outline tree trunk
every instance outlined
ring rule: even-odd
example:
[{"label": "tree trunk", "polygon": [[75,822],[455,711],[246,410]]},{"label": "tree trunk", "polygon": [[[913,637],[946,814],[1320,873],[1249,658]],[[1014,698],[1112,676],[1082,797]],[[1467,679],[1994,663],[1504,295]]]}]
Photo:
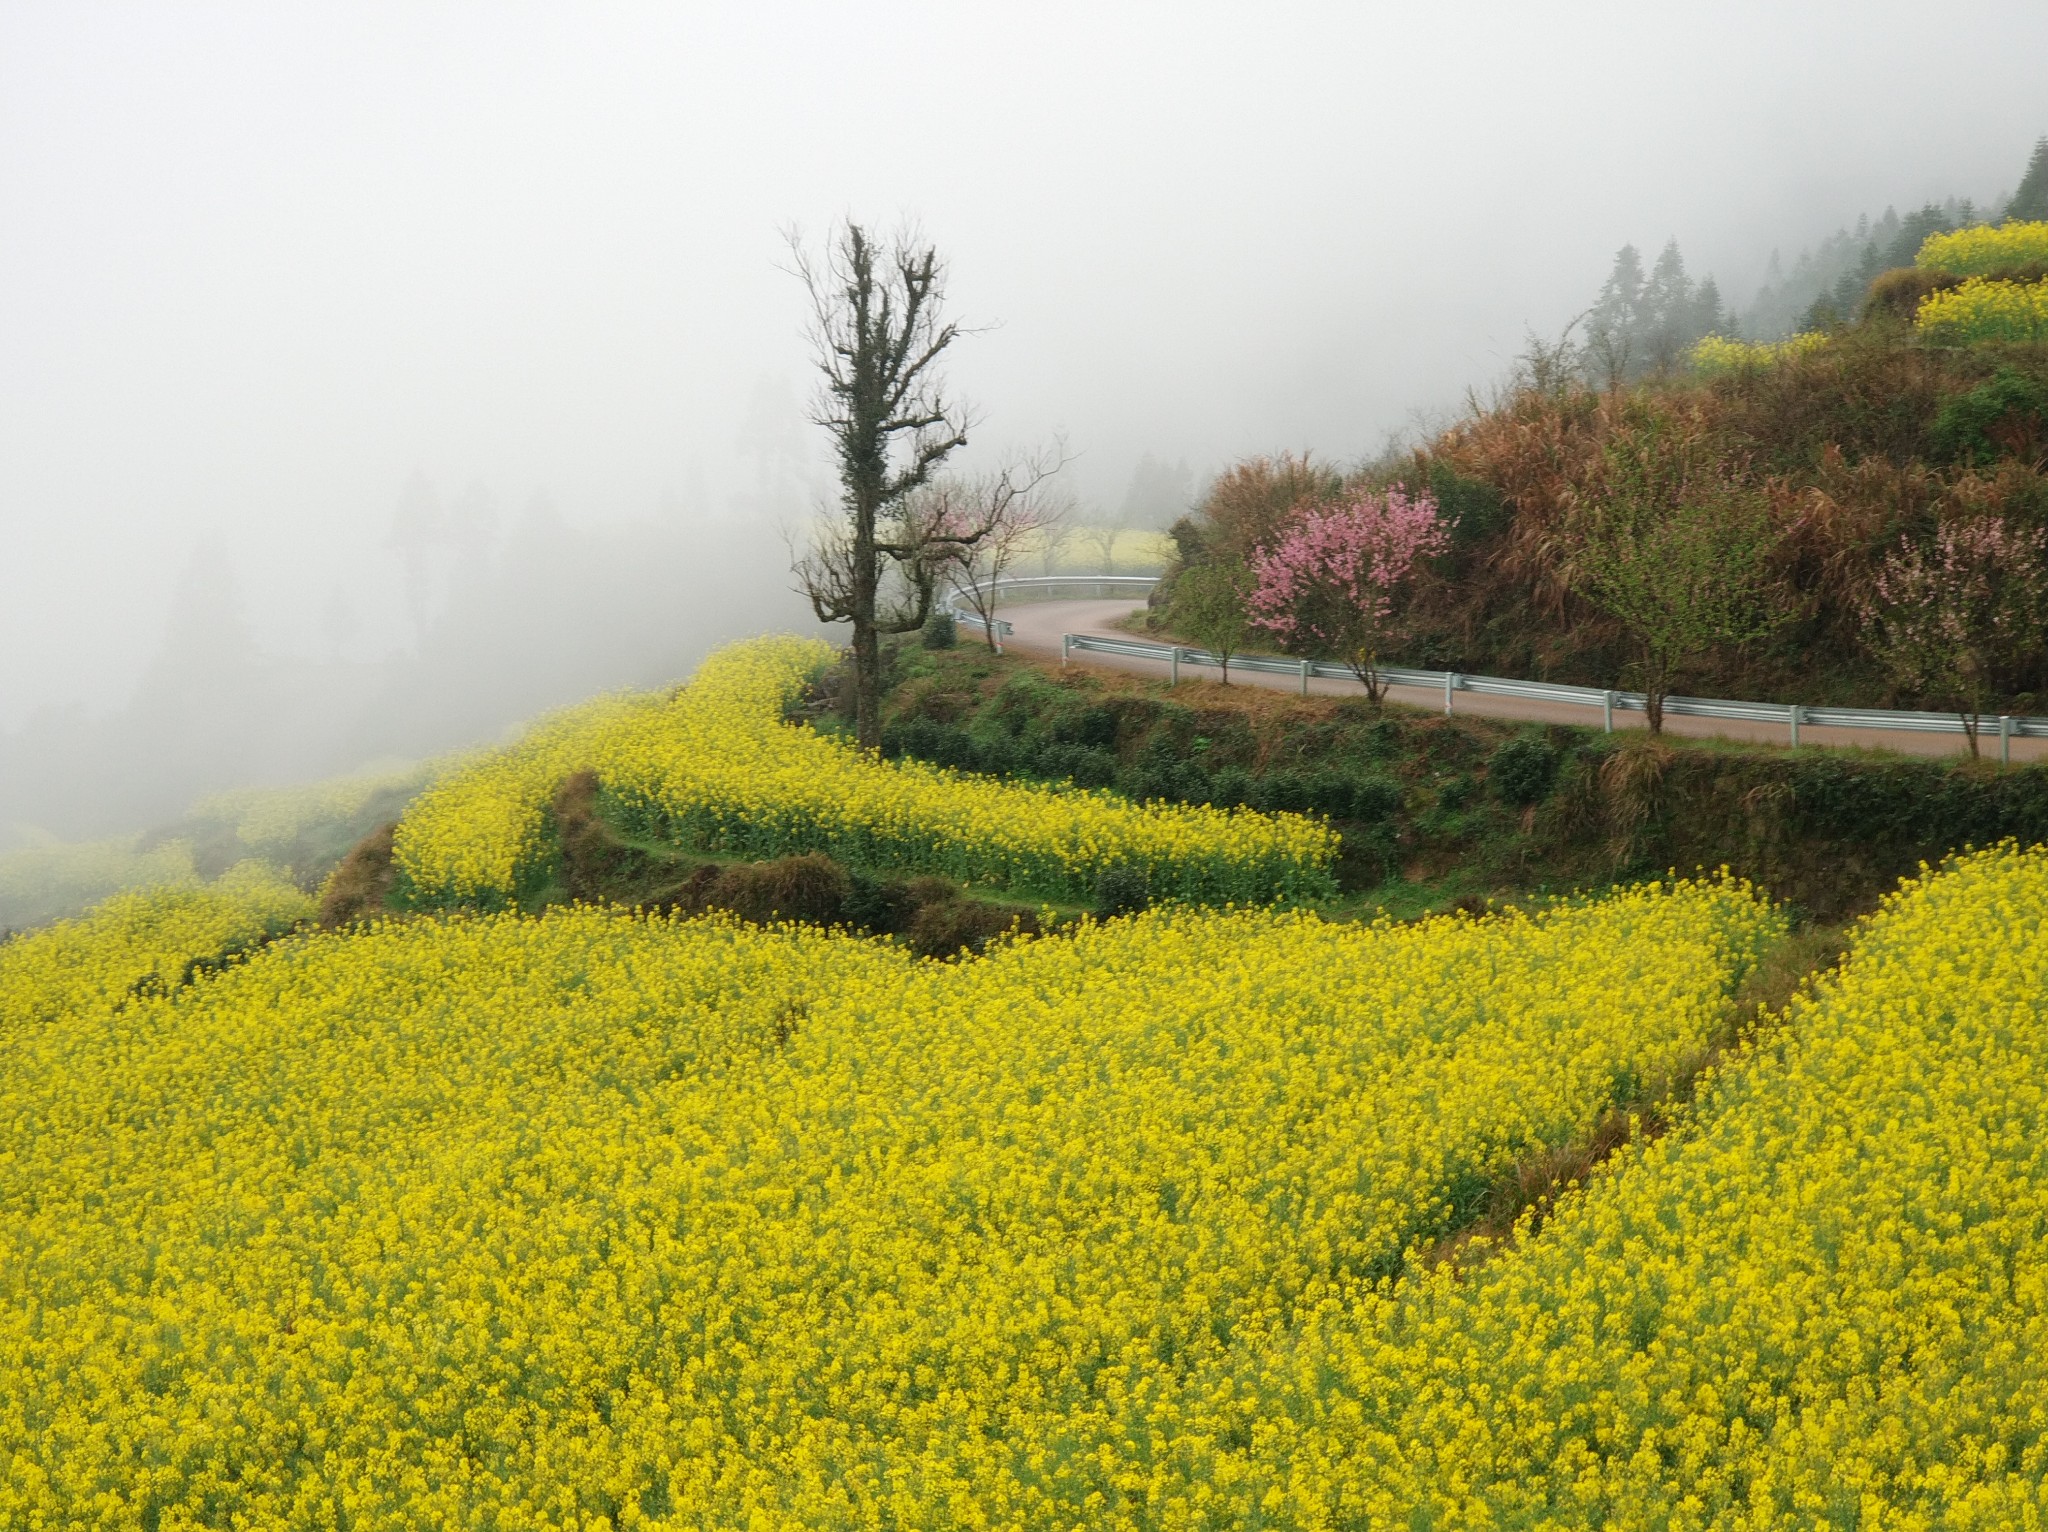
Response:
[{"label": "tree trunk", "polygon": [[1382,709],[1386,686],[1379,673],[1374,656],[1366,656],[1352,663],[1352,669],[1364,688],[1369,702],[1376,711]]},{"label": "tree trunk", "polygon": [[1652,652],[1646,656],[1644,665],[1645,709],[1648,732],[1653,736],[1661,736],[1664,720],[1664,707],[1672,676],[1672,665]]},{"label": "tree trunk", "polygon": [[879,637],[873,623],[855,620],[852,646],[856,736],[860,748],[871,752],[879,749],[880,739],[879,710]]},{"label": "tree trunk", "polygon": [[879,703],[880,660],[876,608],[880,574],[875,547],[875,507],[862,495],[855,507],[852,620],[855,691],[856,739],[862,751],[878,752],[880,744]]}]

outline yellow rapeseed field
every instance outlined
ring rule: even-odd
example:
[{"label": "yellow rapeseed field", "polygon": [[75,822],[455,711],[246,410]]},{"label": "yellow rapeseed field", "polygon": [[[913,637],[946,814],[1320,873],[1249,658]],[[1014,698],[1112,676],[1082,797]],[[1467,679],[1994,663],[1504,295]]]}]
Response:
[{"label": "yellow rapeseed field", "polygon": [[59,921],[0,945],[0,1049],[27,1027],[88,1014],[142,992],[161,991],[185,979],[188,964],[254,946],[313,914],[311,901],[258,864],[250,861],[231,869],[212,884],[132,891],[107,898],[88,917]]},{"label": "yellow rapeseed field", "polygon": [[1088,898],[1101,870],[1122,864],[1145,868],[1155,896],[1220,903],[1312,898],[1331,892],[1337,837],[1324,823],[1301,816],[1164,804],[1135,804],[1110,795],[981,778],[913,761],[880,762],[839,738],[782,722],[782,710],[832,654],[823,642],[771,638],[733,646],[709,658],[692,682],[669,697],[610,697],[546,720],[523,742],[451,775],[424,793],[399,824],[395,856],[411,897],[423,904],[503,905],[547,881],[546,808],[555,786],[574,770],[595,769],[614,817],[645,836],[752,858],[819,850],[854,865],[930,872],[1052,897]]},{"label": "yellow rapeseed field", "polygon": [[1280,1526],[1724,1528],[2038,1528],[2048,1521],[2048,953],[2048,855],[2004,849],[1973,856],[1899,894],[1860,934],[1847,965],[1792,1008],[1765,1044],[1726,1068],[1691,1131],[1660,1141],[1579,1197],[1544,1232],[1462,1282],[1441,1275],[1394,1296],[1327,1301],[1232,1386],[1262,1429],[1251,1451],[1209,1455],[1192,1473],[1242,1486],[1234,1502]]},{"label": "yellow rapeseed field", "polygon": [[[393,922],[275,942],[239,965],[164,988],[132,984],[142,945],[177,946],[127,901],[64,931],[106,971],[53,984],[64,1014],[10,1031],[0,1068],[0,1525],[26,1527],[1189,1527],[1314,1518],[1365,1470],[1321,1423],[1381,1407],[1359,1391],[1365,1352],[1339,1345],[1337,1319],[1377,1313],[1410,1251],[1525,1154],[1583,1135],[1613,1101],[1656,1089],[1725,1025],[1729,997],[1783,920],[1739,883],[1666,884],[1540,914],[1359,927],[1276,911],[1170,908],[948,965],[840,934],[646,918],[591,908]],[[1304,1436],[1260,1412],[1298,1408]]]},{"label": "yellow rapeseed field", "polygon": [[1916,265],[1967,277],[2048,263],[2048,221],[2013,220],[1999,226],[1979,225],[1928,236],[1916,255]]},{"label": "yellow rapeseed field", "polygon": [[1763,367],[1817,350],[1826,343],[1826,337],[1820,333],[1804,332],[1776,342],[1747,342],[1718,335],[1709,335],[1699,340],[1692,349],[1691,360],[1695,370],[1712,375]]},{"label": "yellow rapeseed field", "polygon": [[1929,294],[1921,303],[1914,318],[1917,332],[1930,339],[1959,346],[1994,341],[2024,343],[2048,340],[2048,281],[2019,282],[1972,277],[1953,288]]}]

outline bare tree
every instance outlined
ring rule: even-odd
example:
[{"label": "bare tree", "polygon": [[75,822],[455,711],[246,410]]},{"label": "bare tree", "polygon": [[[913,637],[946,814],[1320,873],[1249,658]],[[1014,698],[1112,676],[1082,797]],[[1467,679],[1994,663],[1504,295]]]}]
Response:
[{"label": "bare tree", "polygon": [[1061,521],[1066,506],[1046,489],[1068,461],[1061,445],[1056,444],[1010,462],[996,472],[977,477],[936,479],[916,493],[911,519],[950,539],[946,545],[957,550],[947,562],[946,575],[954,590],[980,620],[990,650],[1000,651],[995,615],[998,598],[997,585],[1029,548]]},{"label": "bare tree", "polygon": [[1621,386],[1627,375],[1633,358],[1634,340],[1632,335],[1617,327],[1606,324],[1596,324],[1590,329],[1585,351],[1586,358],[1597,371],[1596,376],[1604,378],[1608,393],[1618,399]]},{"label": "bare tree", "polygon": [[[1572,390],[1586,364],[1589,348],[1572,343],[1570,333],[1590,314],[1589,310],[1576,316],[1565,325],[1554,341],[1546,339],[1531,329],[1526,332],[1525,347],[1515,364],[1515,383],[1547,397],[1561,397]],[[1432,431],[1425,434],[1426,439],[1442,433]]]},{"label": "bare tree", "polygon": [[1093,519],[1082,523],[1077,530],[1078,540],[1096,550],[1100,566],[1096,573],[1115,574],[1114,558],[1116,546],[1129,527],[1130,517],[1129,511],[1126,507],[1113,515],[1106,512],[1099,513],[1100,519]]},{"label": "bare tree", "polygon": [[794,565],[798,582],[821,622],[850,622],[857,738],[865,749],[879,747],[880,636],[916,630],[928,619],[943,571],[986,533],[973,525],[950,528],[914,513],[911,494],[930,482],[944,460],[967,441],[968,415],[946,394],[936,363],[963,329],[942,317],[945,270],[933,248],[908,232],[883,249],[859,224],[848,222],[830,236],[822,262],[811,255],[793,232],[788,240],[813,308],[810,336],[824,381],[811,418],[831,432],[839,473],[842,515]]},{"label": "bare tree", "polygon": [[1042,528],[1033,543],[1043,576],[1052,576],[1059,573],[1065,551],[1074,539],[1076,530],[1072,521],[1074,503],[1071,494],[1065,494],[1058,505],[1056,518]]}]

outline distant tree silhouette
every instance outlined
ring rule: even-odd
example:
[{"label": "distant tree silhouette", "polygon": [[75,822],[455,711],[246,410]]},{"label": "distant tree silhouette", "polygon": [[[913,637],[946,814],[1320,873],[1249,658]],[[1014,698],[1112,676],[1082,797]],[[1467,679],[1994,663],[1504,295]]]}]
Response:
[{"label": "distant tree silhouette", "polygon": [[2048,135],[2043,135],[2035,145],[2026,171],[2020,184],[2004,211],[2005,219],[2048,220]]}]

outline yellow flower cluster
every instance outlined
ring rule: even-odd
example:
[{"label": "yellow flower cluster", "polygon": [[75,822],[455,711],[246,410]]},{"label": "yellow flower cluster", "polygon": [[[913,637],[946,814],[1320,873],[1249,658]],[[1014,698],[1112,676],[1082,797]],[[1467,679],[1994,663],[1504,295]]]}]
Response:
[{"label": "yellow flower cluster", "polygon": [[2048,262],[2048,221],[2014,221],[1997,226],[1982,225],[1931,235],[1922,243],[1914,262],[1921,267],[1963,276],[1980,275]]},{"label": "yellow flower cluster", "polygon": [[1233,1526],[1282,1516],[1324,1481],[1286,1476],[1318,1421],[1378,1407],[1343,1391],[1351,1360],[1314,1332],[1332,1367],[1298,1423],[1265,1421],[1249,1407],[1309,1373],[1290,1340],[1305,1320],[1371,1303],[1411,1249],[1527,1153],[1570,1139],[1703,1046],[1781,918],[1740,884],[1662,885],[1534,916],[1343,927],[1300,913],[1169,909],[942,965],[834,933],[648,919],[592,908],[380,925],[277,942],[238,968],[114,1008],[85,1006],[0,1055],[0,1525],[509,1528]]},{"label": "yellow flower cluster", "polygon": [[1972,277],[1953,288],[1929,294],[1921,303],[1915,317],[1916,330],[1927,339],[1946,344],[1965,345],[1991,341],[2026,343],[2048,340],[2048,281],[2020,282]]},{"label": "yellow flower cluster", "polygon": [[1691,353],[1691,362],[1696,371],[1710,376],[1769,366],[1795,356],[1806,354],[1824,345],[1827,338],[1821,334],[1809,332],[1794,335],[1780,342],[1746,342],[1717,335],[1706,335],[1695,344]]},{"label": "yellow flower cluster", "polygon": [[538,722],[515,746],[487,753],[436,781],[407,808],[394,835],[394,859],[405,891],[422,904],[458,903],[497,908],[536,891],[549,880],[548,805],[561,780],[600,761],[612,736],[635,722],[656,716],[658,704],[654,698],[611,695],[566,709]]},{"label": "yellow flower cluster", "polygon": [[984,779],[912,761],[882,763],[838,738],[782,723],[782,710],[831,654],[823,643],[772,638],[733,646],[709,658],[691,683],[669,699],[614,698],[559,716],[520,745],[456,773],[422,795],[399,825],[396,862],[416,900],[492,904],[518,898],[547,880],[546,804],[556,783],[579,768],[598,772],[608,810],[628,829],[649,837],[751,858],[819,850],[857,866],[913,869],[1050,897],[1088,897],[1103,868],[1141,865],[1159,897],[1211,902],[1314,898],[1331,892],[1337,837],[1324,823],[1300,816],[1126,801],[1109,794]]},{"label": "yellow flower cluster", "polygon": [[1237,1386],[1264,1432],[1259,1449],[1199,1470],[1235,1477],[1275,1525],[1675,1528],[2023,1528],[2048,1523],[2048,876],[2048,856],[2008,848],[1974,856],[1900,894],[1862,931],[1844,968],[1790,1007],[1783,1029],[1722,1072],[1692,1131],[1660,1141],[1578,1197],[1545,1231],[1461,1283],[1441,1276],[1362,1305],[1325,1304]]},{"label": "yellow flower cluster", "polygon": [[167,989],[186,977],[190,964],[248,948],[312,915],[312,902],[255,862],[239,864],[210,885],[132,891],[112,896],[84,918],[60,921],[0,945],[0,1049],[23,1028],[86,1012],[133,996]]}]

